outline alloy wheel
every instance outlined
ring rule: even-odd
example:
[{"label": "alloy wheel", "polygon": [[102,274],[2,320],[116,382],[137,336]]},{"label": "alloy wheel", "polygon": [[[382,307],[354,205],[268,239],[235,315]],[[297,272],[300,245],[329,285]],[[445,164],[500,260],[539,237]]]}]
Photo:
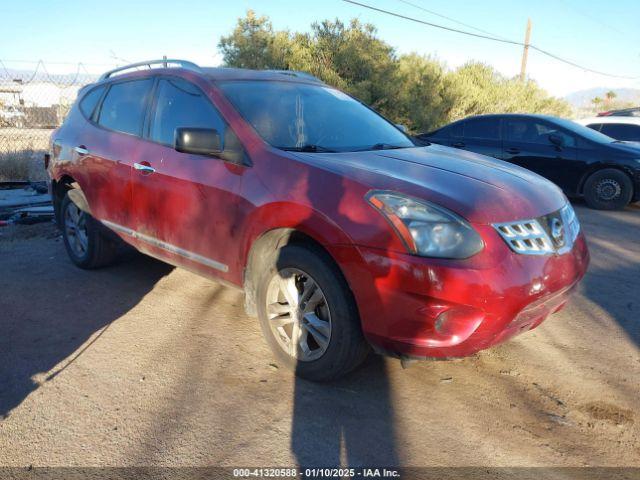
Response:
[{"label": "alloy wheel", "polygon": [[286,268],[279,271],[271,280],[267,288],[266,303],[269,326],[279,346],[289,355],[299,361],[306,362],[317,360],[325,353],[329,345],[332,327],[330,310],[325,296],[322,290],[315,280],[308,274],[296,268]]},{"label": "alloy wheel", "polygon": [[81,258],[85,256],[88,249],[88,235],[86,221],[87,217],[86,213],[79,209],[73,202],[69,202],[64,214],[64,227],[68,243],[72,251],[76,257]]}]

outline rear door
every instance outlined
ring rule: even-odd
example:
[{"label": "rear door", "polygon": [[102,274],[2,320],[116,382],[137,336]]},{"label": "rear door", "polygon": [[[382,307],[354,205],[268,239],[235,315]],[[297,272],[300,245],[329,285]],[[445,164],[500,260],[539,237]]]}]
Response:
[{"label": "rear door", "polygon": [[459,123],[451,132],[450,146],[497,158],[500,158],[502,151],[501,128],[501,122],[500,117],[477,117],[469,119]]},{"label": "rear door", "polygon": [[[200,271],[224,276],[233,261],[234,249],[229,246],[234,237],[233,233],[238,224],[236,220],[238,199],[242,175],[247,167],[242,162],[242,149],[236,136],[204,92],[197,86],[180,77],[158,77],[143,155],[138,162],[145,169],[134,169],[132,178],[135,219],[140,248],[155,256],[166,259],[172,263]],[[223,139],[224,158],[183,153],[174,150],[174,133],[177,127],[212,128],[217,129]]]},{"label": "rear door", "polygon": [[133,228],[131,180],[131,171],[143,149],[141,138],[143,125],[149,102],[153,78],[120,81],[109,85],[100,105],[92,113],[92,120],[83,133],[82,144],[77,146],[76,150],[90,168],[90,173],[87,177],[88,186],[82,186],[94,216],[118,231]]},{"label": "rear door", "polygon": [[[505,117],[503,128],[504,135],[503,150],[503,159],[533,171],[554,182],[564,190],[568,192],[574,191],[585,167],[585,163],[578,158],[585,158],[578,153],[582,145],[579,139],[573,134],[564,130],[553,124],[537,118],[521,117]],[[562,138],[562,146],[554,145],[549,139],[549,134],[554,134]]]}]

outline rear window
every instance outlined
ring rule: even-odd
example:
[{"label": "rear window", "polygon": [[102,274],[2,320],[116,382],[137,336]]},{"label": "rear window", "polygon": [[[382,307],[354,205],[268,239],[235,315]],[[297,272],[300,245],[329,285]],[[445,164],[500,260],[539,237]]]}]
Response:
[{"label": "rear window", "polygon": [[106,88],[105,86],[101,86],[91,90],[86,94],[85,94],[80,103],[80,109],[84,115],[88,118],[92,116],[95,109]]},{"label": "rear window", "polygon": [[452,137],[461,137],[463,134],[463,123],[459,122],[441,128],[430,133],[422,135],[422,137],[426,137],[442,139],[447,139]]},{"label": "rear window", "polygon": [[464,122],[464,138],[473,138],[491,140],[499,140],[500,136],[500,118],[475,118]]},{"label": "rear window", "polygon": [[603,124],[600,131],[604,134],[613,138],[617,140],[630,141],[640,141],[640,126],[629,124]]},{"label": "rear window", "polygon": [[153,83],[153,79],[142,79],[112,84],[104,99],[100,108],[98,123],[102,126],[109,129],[125,133],[137,135],[141,134],[148,101],[149,94]]}]

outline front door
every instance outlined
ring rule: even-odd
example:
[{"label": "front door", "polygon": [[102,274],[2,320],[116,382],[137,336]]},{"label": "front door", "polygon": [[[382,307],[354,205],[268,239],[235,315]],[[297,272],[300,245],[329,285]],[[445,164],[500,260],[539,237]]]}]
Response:
[{"label": "front door", "polygon": [[[578,140],[575,136],[550,123],[535,118],[515,117],[505,119],[504,126],[503,159],[528,169],[550,180],[568,192],[574,190],[573,185],[580,177],[583,168],[577,160]],[[561,144],[553,144],[548,137],[553,134],[562,140]]]},{"label": "front door", "polygon": [[238,148],[237,143],[229,140],[233,133],[211,102],[198,87],[183,79],[175,77],[159,77],[144,155],[132,173],[134,214],[140,248],[171,263],[204,273],[211,273],[225,277],[237,254],[234,248],[234,230],[237,226],[236,216],[241,179],[246,167],[239,163],[212,157],[178,152],[173,147],[176,127],[215,128],[227,144]]}]

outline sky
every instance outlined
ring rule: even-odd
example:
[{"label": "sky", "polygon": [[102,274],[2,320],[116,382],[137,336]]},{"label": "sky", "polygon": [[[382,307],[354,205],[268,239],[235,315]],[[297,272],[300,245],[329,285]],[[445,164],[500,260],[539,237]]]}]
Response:
[{"label": "sky", "polygon": [[[311,1],[307,0],[192,0],[185,2],[162,0],[24,0],[20,1],[0,0],[0,59],[8,68],[23,69],[33,68],[38,60],[44,61],[50,73],[73,73],[81,61],[91,73],[99,73],[117,64],[163,57],[184,58],[202,65],[219,65],[222,59],[217,46],[220,37],[232,31],[238,18],[249,9],[270,18],[275,29],[308,31],[312,22],[337,18],[346,22],[353,18],[376,25],[380,37],[394,47],[399,54],[413,52],[434,56],[452,69],[472,59],[488,63],[507,76],[519,74],[522,51],[521,47],[465,36],[403,20],[338,0]],[[586,67],[616,75],[637,77],[633,79],[612,78],[586,72],[530,51],[527,74],[553,95],[562,96],[574,91],[596,87],[640,88],[640,0],[611,0],[607,2],[588,0],[409,0],[414,4],[504,38],[523,41],[527,18],[532,20],[531,43]],[[421,10],[400,0],[357,0],[376,7],[451,27],[470,30],[465,27]]]}]

